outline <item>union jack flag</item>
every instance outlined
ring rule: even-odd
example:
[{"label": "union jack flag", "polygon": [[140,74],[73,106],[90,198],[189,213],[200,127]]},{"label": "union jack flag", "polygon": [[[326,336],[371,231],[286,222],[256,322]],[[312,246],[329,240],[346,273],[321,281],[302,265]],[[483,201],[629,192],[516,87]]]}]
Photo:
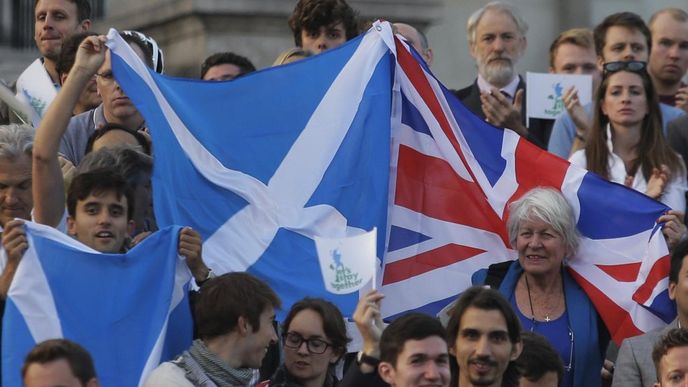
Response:
[{"label": "union jack flag", "polygon": [[590,297],[616,341],[662,326],[676,315],[667,297],[668,252],[656,220],[668,207],[637,192],[605,180],[534,146],[513,132],[493,127],[472,114],[415,59],[405,44],[397,40],[396,92],[392,120],[393,146],[388,219],[388,241],[382,277],[382,290],[386,296],[382,315],[391,318],[412,310],[435,314],[470,285],[472,273],[495,263],[517,258],[510,244],[505,227],[508,204],[537,186],[558,188],[572,205],[583,240],[577,256],[570,257],[568,270]]}]

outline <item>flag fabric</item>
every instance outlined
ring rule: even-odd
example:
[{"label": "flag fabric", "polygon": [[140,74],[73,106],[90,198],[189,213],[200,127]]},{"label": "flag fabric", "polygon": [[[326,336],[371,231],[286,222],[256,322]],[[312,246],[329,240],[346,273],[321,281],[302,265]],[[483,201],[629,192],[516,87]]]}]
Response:
[{"label": "flag fabric", "polygon": [[517,258],[510,244],[505,227],[509,204],[531,189],[539,186],[559,188],[573,208],[583,240],[577,255],[568,259],[568,270],[590,297],[616,341],[665,325],[676,315],[666,294],[669,260],[667,247],[655,221],[668,207],[624,186],[611,183],[531,144],[513,132],[493,127],[472,114],[420,64],[397,42],[397,79],[399,91],[394,105],[392,159],[388,240],[381,291],[386,295],[382,315],[392,318],[412,310],[436,314],[471,284],[471,277],[474,272],[491,264]]},{"label": "flag fabric", "polygon": [[358,291],[369,285],[372,287],[376,280],[375,275],[379,266],[376,254],[377,228],[370,231],[349,237],[339,238],[324,238],[316,236],[314,239],[319,262],[325,287],[330,293],[339,294],[346,294]]},{"label": "flag fabric", "polygon": [[[162,226],[172,224],[188,225],[199,231],[204,239],[203,258],[214,272],[247,271],[267,281],[280,296],[286,309],[305,296],[330,298],[345,314],[354,310],[359,294],[335,296],[326,291],[321,274],[313,237],[335,238],[353,235],[373,228],[386,229],[387,200],[393,58],[380,32],[359,37],[339,49],[298,62],[249,74],[230,82],[209,82],[168,77],[154,73],[147,68],[113,30],[108,35],[108,44],[111,49],[113,72],[118,82],[143,115],[152,135],[155,151],[153,195],[157,223]],[[384,249],[384,235],[379,235],[377,245],[378,257]],[[385,24],[391,38],[391,28]]]},{"label": "flag fabric", "polygon": [[490,264],[516,258],[505,231],[508,204],[536,186],[548,186],[560,189],[573,207],[584,240],[578,255],[570,258],[568,269],[590,296],[616,340],[660,326],[672,316],[666,293],[668,266],[667,250],[656,220],[667,208],[641,194],[603,180],[531,145],[513,132],[492,127],[473,115],[432,75],[409,45],[394,37],[388,23],[376,22],[368,33],[340,47],[299,62],[250,74],[232,82],[214,83],[167,77],[153,73],[110,31],[109,40],[115,77],[147,120],[157,150],[153,182],[155,209],[159,224],[186,224],[200,231],[204,238],[204,256],[215,272],[249,271],[267,280],[289,306],[304,295],[331,298],[346,314],[352,311],[357,297],[328,295],[320,275],[313,240],[314,236],[339,237],[375,227],[386,232],[378,232],[378,256],[383,256],[382,290],[386,295],[382,313],[390,319],[413,310],[436,313],[470,285],[470,275]]},{"label": "flag fabric", "polygon": [[21,369],[25,356],[34,345],[48,339],[65,338],[79,343],[92,354],[100,386],[142,386],[145,376],[162,361],[169,360],[190,346],[192,337],[192,324],[187,295],[190,274],[182,258],[177,255],[178,226],[157,231],[125,254],[105,254],[99,253],[51,227],[26,222],[26,230],[29,247],[22,258],[8,293],[3,322],[2,343],[2,385],[7,387],[22,386]]}]

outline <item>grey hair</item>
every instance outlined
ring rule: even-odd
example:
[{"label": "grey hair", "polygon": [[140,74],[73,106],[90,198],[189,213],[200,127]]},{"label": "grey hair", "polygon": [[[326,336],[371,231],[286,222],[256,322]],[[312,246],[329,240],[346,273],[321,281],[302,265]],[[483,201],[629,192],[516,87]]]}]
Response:
[{"label": "grey hair", "polygon": [[470,16],[467,22],[467,36],[469,45],[473,45],[476,40],[476,32],[477,26],[484,14],[489,10],[506,13],[513,19],[521,36],[525,37],[528,30],[528,25],[524,19],[521,16],[516,7],[501,1],[492,1],[476,11]]},{"label": "grey hair", "polygon": [[84,173],[96,169],[107,167],[113,167],[117,169],[122,176],[128,179],[131,176],[143,172],[148,173],[152,172],[153,158],[141,152],[131,145],[125,144],[118,144],[117,146],[102,148],[97,151],[88,153],[77,167],[77,173]]},{"label": "grey hair", "polygon": [[34,138],[34,129],[29,125],[10,124],[6,125],[0,125],[0,158],[5,159],[15,159],[24,154],[30,157],[32,154],[32,150]]},{"label": "grey hair", "polygon": [[575,255],[580,244],[580,235],[576,227],[576,221],[571,207],[564,197],[558,190],[551,188],[538,187],[529,191],[519,199],[511,203],[509,207],[509,217],[507,223],[507,230],[511,244],[515,247],[520,225],[525,221],[540,220],[548,224],[562,237],[567,253],[569,257]]}]

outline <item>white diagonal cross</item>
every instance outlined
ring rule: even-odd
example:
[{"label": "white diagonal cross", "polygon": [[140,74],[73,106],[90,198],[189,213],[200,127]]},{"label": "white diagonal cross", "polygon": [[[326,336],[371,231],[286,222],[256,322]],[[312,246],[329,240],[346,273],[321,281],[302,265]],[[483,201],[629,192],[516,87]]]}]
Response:
[{"label": "white diagonal cross", "polygon": [[211,182],[238,195],[247,201],[247,205],[231,217],[204,242],[204,255],[209,266],[218,273],[246,270],[261,257],[281,227],[311,238],[316,235],[331,237],[341,237],[361,230],[347,226],[347,220],[332,206],[322,204],[309,207],[304,207],[318,186],[341,144],[354,118],[369,81],[382,57],[389,52],[388,40],[384,35],[392,36],[389,23],[379,24],[379,34],[367,34],[326,93],[303,130],[270,180],[267,185],[247,174],[227,168],[208,151],[190,132],[168,103],[143,64],[112,29],[108,35],[108,45],[129,64],[144,80],[155,97],[180,144],[196,169]]}]

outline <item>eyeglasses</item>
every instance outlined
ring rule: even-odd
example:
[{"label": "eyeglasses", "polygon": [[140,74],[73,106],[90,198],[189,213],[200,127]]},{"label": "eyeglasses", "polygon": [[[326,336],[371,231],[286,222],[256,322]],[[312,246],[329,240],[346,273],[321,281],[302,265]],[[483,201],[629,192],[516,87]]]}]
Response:
[{"label": "eyeglasses", "polygon": [[647,63],[640,61],[617,61],[613,62],[604,63],[603,68],[603,72],[606,76],[606,74],[614,73],[623,70],[637,73],[642,72],[646,70]]},{"label": "eyeglasses", "polygon": [[108,71],[101,73],[97,73],[95,74],[96,76],[101,78],[105,83],[109,83],[113,81],[114,77],[112,71]]},{"label": "eyeglasses", "polygon": [[162,74],[164,70],[164,56],[162,51],[159,47],[156,41],[152,38],[138,31],[129,30],[121,31],[121,35],[133,37],[146,45],[151,49],[152,55],[153,69],[158,73]]},{"label": "eyeglasses", "polygon": [[331,344],[323,340],[315,338],[306,339],[299,334],[293,332],[289,332],[284,335],[284,346],[288,348],[296,349],[300,348],[303,342],[306,342],[308,351],[313,354],[320,354],[324,353]]}]

